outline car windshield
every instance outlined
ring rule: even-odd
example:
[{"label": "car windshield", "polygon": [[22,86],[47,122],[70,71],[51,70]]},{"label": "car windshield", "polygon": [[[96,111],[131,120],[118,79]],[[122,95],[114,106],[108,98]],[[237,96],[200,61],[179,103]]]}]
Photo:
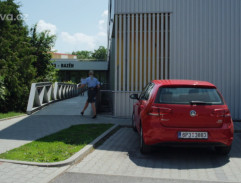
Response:
[{"label": "car windshield", "polygon": [[190,87],[164,87],[166,88],[161,87],[158,92],[158,94],[156,98],[156,103],[173,104],[187,104],[194,105],[192,104],[201,105],[222,105],[223,103],[222,99],[219,94],[215,88],[200,88],[194,87],[196,88]]}]

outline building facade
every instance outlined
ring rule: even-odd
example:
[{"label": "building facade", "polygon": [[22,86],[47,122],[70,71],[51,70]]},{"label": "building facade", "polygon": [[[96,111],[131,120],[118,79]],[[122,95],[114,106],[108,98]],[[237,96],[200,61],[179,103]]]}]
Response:
[{"label": "building facade", "polygon": [[59,53],[51,53],[52,57],[53,64],[58,71],[58,79],[60,82],[64,82],[71,81],[76,83],[80,83],[81,78],[85,78],[89,76],[89,70],[91,70],[95,71],[95,75],[102,84],[109,82],[107,81],[108,75],[108,63],[107,61],[99,60],[78,60],[76,55],[65,54]]},{"label": "building facade", "polygon": [[132,113],[132,106],[134,101],[129,99],[130,93],[139,93],[146,84],[154,79],[187,79],[208,81],[216,85],[223,95],[231,111],[233,119],[241,121],[241,23],[240,19],[241,15],[241,0],[133,0],[109,0],[109,7],[108,44],[108,56],[110,67],[110,81],[114,95],[114,116],[130,117]]}]

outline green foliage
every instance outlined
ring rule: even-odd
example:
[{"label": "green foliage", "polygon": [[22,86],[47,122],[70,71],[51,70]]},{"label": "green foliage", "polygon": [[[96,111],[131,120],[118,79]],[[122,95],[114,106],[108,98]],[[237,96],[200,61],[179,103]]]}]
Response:
[{"label": "green foliage", "polygon": [[0,76],[0,101],[1,103],[5,101],[6,91],[6,89],[4,85],[4,80],[3,76]]},{"label": "green foliage", "polygon": [[55,35],[51,35],[50,36],[49,31],[46,31],[38,33],[37,30],[37,25],[34,25],[34,27],[30,29],[31,40],[30,41],[31,45],[34,49],[33,53],[37,58],[35,62],[33,62],[33,65],[36,69],[37,74],[36,77],[37,82],[52,81],[56,81],[56,72],[55,68],[52,64],[51,59],[51,49],[54,45],[54,44],[56,37]]},{"label": "green foliage", "polygon": [[42,138],[30,143],[2,154],[0,154],[0,158],[3,159],[20,160],[24,161],[41,162],[56,162],[66,160],[85,146],[91,142],[100,135],[108,129],[114,125],[111,124],[84,124],[80,125],[77,125],[48,136]]},{"label": "green foliage", "polygon": [[38,81],[53,81],[56,77],[56,72],[50,61],[51,57],[49,53],[54,42],[54,36],[49,36],[47,32],[40,33],[36,33],[36,25],[29,33],[28,27],[24,25],[23,20],[19,19],[20,12],[19,9],[19,5],[12,0],[5,1],[0,1],[0,15],[11,15],[14,20],[9,20],[6,18],[0,21],[0,77],[1,75],[0,84],[0,112],[15,111],[25,111],[26,109],[31,83]]},{"label": "green foliage", "polygon": [[[23,25],[23,20],[9,20],[5,19],[0,21],[0,68],[1,74],[4,79],[4,83],[6,90],[4,102],[0,104],[1,111],[13,111],[26,108],[26,103],[28,99],[28,95],[31,82],[35,76],[35,69],[32,64],[36,60],[36,56],[32,55],[33,49],[30,44],[30,40],[28,36],[28,31],[27,27]],[[5,1],[0,1],[0,14],[12,14],[14,19],[20,14],[19,10],[19,5],[15,4],[12,0]]]},{"label": "green foliage", "polygon": [[98,60],[107,60],[107,50],[104,46],[100,46],[97,50],[94,50],[94,52],[92,56],[94,58]]},{"label": "green foliage", "polygon": [[104,46],[100,46],[97,50],[94,50],[94,52],[88,51],[80,51],[72,52],[73,55],[77,55],[77,58],[81,60],[106,60],[107,58],[107,50]]},{"label": "green foliage", "polygon": [[77,84],[72,81],[66,81],[63,83],[70,84]]},{"label": "green foliage", "polygon": [[86,59],[92,59],[92,54],[94,54],[90,51],[87,51],[83,50],[85,51],[80,51],[72,52],[73,55],[77,55],[77,58],[81,60]]}]

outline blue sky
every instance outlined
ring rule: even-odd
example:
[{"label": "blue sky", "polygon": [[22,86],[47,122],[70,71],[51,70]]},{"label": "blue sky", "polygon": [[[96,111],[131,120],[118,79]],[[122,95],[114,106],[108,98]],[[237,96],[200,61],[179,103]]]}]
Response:
[{"label": "blue sky", "polygon": [[54,49],[61,53],[72,53],[72,51],[81,50],[87,50],[92,51],[102,45],[106,47],[107,41],[107,18],[108,0],[37,0],[15,0],[23,6],[20,9],[24,15],[26,24],[30,27],[37,23],[39,31],[46,30],[50,30],[51,34],[56,34],[57,38]]}]

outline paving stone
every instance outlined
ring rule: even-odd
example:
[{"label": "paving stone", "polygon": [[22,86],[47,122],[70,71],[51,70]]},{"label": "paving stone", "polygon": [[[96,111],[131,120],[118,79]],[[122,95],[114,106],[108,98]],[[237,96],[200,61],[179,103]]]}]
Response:
[{"label": "paving stone", "polygon": [[[45,181],[46,183],[50,181],[52,178],[47,179],[50,177],[56,172],[60,169],[58,168],[46,168],[34,166],[29,166],[16,164],[8,163],[2,163],[0,166],[3,166],[4,168],[5,169],[0,169],[0,177],[1,177],[0,181],[1,183],[4,182],[10,183],[11,182],[23,182],[27,183],[36,182],[43,182],[43,179],[47,180]],[[14,167],[16,169],[11,169]]]},{"label": "paving stone", "polygon": [[129,128],[122,128],[115,134],[108,139],[99,147],[82,161],[69,169],[68,172],[101,174],[126,176],[145,177],[165,178],[169,179],[184,180],[210,181],[231,182],[240,182],[241,178],[240,172],[241,166],[241,152],[239,146],[241,144],[241,140],[239,134],[235,134],[233,148],[230,154],[230,157],[225,157],[217,155],[215,153],[212,149],[204,148],[157,148],[149,155],[142,155],[139,151],[139,136]]}]

